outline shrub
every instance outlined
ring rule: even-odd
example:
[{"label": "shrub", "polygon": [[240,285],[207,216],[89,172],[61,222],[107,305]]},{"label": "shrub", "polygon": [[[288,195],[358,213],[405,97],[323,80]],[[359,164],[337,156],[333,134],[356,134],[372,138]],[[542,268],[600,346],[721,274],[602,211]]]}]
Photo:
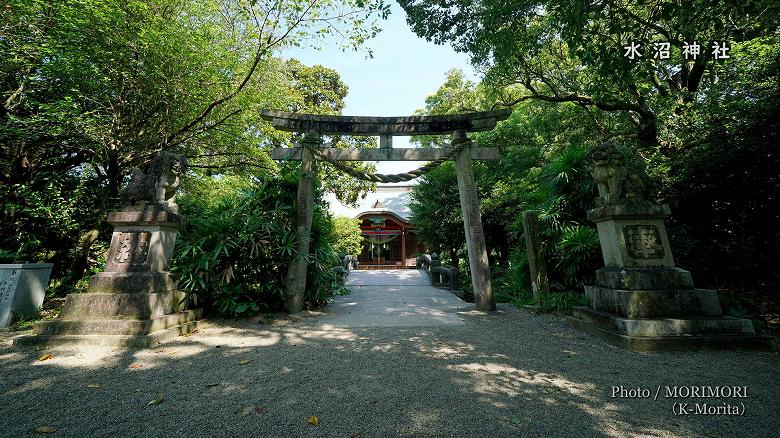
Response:
[{"label": "shrub", "polygon": [[344,216],[333,218],[333,232],[335,240],[334,247],[337,253],[342,253],[346,255],[360,255],[362,248],[362,238],[360,226],[360,220]]},{"label": "shrub", "polygon": [[524,247],[517,246],[511,250],[509,259],[507,264],[503,266],[497,266],[493,268],[494,288],[496,301],[501,302],[514,302],[521,296],[531,293],[531,287],[530,274],[528,265],[527,254]]},{"label": "shrub", "polygon": [[[285,277],[299,238],[295,216],[296,176],[290,173],[282,176],[266,176],[250,182],[227,178],[219,179],[207,178],[206,183],[195,184],[179,202],[181,211],[187,218],[188,224],[180,233],[171,268],[179,277],[180,285],[197,303],[226,316],[246,315],[282,308],[285,297]],[[331,269],[340,263],[332,246],[333,238],[331,219],[320,204],[316,204],[314,215],[311,250],[305,299],[308,304],[317,306],[325,304],[333,291],[342,292]]]}]

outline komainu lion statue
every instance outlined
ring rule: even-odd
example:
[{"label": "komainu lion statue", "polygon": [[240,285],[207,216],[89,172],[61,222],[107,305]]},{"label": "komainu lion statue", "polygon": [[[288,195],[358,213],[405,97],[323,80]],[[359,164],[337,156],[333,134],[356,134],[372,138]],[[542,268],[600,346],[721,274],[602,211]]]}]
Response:
[{"label": "komainu lion statue", "polygon": [[180,176],[188,171],[188,164],[185,156],[161,151],[152,161],[146,173],[137,168],[132,170],[129,182],[124,191],[124,198],[128,205],[157,205],[172,213],[178,213],[178,206],[175,202],[175,196],[181,182]]},{"label": "komainu lion statue", "polygon": [[427,254],[422,254],[416,258],[416,268],[418,269],[422,269],[426,270],[430,268],[432,260],[431,255]]},{"label": "komainu lion statue", "polygon": [[647,199],[650,195],[649,179],[643,169],[639,166],[631,166],[626,163],[626,156],[615,143],[609,141],[591,148],[587,152],[588,165],[591,175],[598,184],[599,198],[596,204],[613,204],[624,202],[628,199]]}]

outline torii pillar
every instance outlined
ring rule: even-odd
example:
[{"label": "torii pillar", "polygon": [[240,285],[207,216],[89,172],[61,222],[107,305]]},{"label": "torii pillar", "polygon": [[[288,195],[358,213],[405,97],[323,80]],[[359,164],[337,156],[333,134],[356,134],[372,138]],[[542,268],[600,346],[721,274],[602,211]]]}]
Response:
[{"label": "torii pillar", "polygon": [[493,311],[496,307],[492,290],[490,270],[481,217],[478,194],[474,177],[470,150],[471,146],[471,141],[467,136],[465,131],[455,131],[452,135],[452,144],[456,147],[468,143],[456,156],[456,172],[465,233],[472,284],[476,309],[482,311]]},{"label": "torii pillar", "polygon": [[303,310],[308,266],[308,259],[310,248],[314,203],[314,187],[316,175],[316,164],[312,151],[308,148],[321,146],[322,141],[319,135],[307,133],[302,141],[301,154],[301,166],[298,186],[297,199],[298,208],[297,213],[297,226],[298,242],[295,256],[289,267],[285,282],[287,295],[285,308],[289,313],[297,313]]}]

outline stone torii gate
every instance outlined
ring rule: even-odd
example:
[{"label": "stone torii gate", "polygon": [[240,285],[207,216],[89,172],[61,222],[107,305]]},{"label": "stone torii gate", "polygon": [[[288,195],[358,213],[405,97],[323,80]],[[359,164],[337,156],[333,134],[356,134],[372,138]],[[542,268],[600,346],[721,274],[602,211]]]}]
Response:
[{"label": "stone torii gate", "polygon": [[[315,156],[337,165],[341,161],[431,161],[435,164],[448,160],[455,160],[458,185],[476,308],[483,311],[496,310],[478,199],[471,160],[498,160],[498,148],[476,148],[466,133],[492,130],[499,121],[507,119],[512,111],[504,110],[451,115],[395,117],[363,117],[301,114],[272,110],[262,110],[260,116],[278,130],[305,134],[297,148],[274,148],[271,157],[276,160],[300,160],[302,164],[297,197],[298,205],[297,222],[300,239],[294,260],[289,268],[286,280],[287,297],[286,307],[289,312],[296,313],[302,311],[306,283],[307,263],[305,255],[309,253],[314,197],[314,183],[316,176]],[[392,148],[392,136],[435,135],[450,134],[452,146],[430,149]],[[380,136],[379,149],[357,148],[333,148],[323,144],[322,135]],[[363,174],[367,180],[380,181],[382,177],[398,177],[408,180],[424,173],[424,168],[396,176]]]}]

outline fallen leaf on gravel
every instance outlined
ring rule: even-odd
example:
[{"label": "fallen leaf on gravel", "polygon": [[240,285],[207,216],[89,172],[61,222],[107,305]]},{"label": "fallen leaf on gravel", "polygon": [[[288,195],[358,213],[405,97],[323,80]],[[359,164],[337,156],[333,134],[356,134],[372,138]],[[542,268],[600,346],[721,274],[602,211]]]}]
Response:
[{"label": "fallen leaf on gravel", "polygon": [[135,364],[132,364],[128,367],[135,369],[144,367],[143,366],[143,364],[137,363],[133,363]]},{"label": "fallen leaf on gravel", "polygon": [[49,360],[54,358],[55,357],[51,354],[44,354],[38,358],[38,361],[44,361]]},{"label": "fallen leaf on gravel", "polygon": [[308,423],[314,426],[318,426],[319,424],[319,420],[317,416],[309,416],[308,419]]},{"label": "fallen leaf on gravel", "polygon": [[57,431],[57,429],[53,427],[47,425],[43,425],[38,427],[35,429],[35,432],[44,434],[53,433]]},{"label": "fallen leaf on gravel", "polygon": [[244,359],[238,362],[239,365],[244,365],[248,364],[253,361],[249,359]]},{"label": "fallen leaf on gravel", "polygon": [[36,349],[37,351],[41,351],[45,349],[46,347],[44,345],[40,345],[36,347]]},{"label": "fallen leaf on gravel", "polygon": [[99,388],[102,386],[99,384],[89,384],[88,383],[87,388]]},{"label": "fallen leaf on gravel", "polygon": [[257,413],[264,414],[268,412],[268,409],[262,406],[259,406],[259,405],[255,407],[255,410]]},{"label": "fallen leaf on gravel", "polygon": [[210,383],[205,385],[207,388],[219,386],[221,384],[217,383]]},{"label": "fallen leaf on gravel", "polygon": [[158,397],[148,402],[147,405],[148,406],[158,405],[164,401],[164,396],[162,395],[158,395]]}]

